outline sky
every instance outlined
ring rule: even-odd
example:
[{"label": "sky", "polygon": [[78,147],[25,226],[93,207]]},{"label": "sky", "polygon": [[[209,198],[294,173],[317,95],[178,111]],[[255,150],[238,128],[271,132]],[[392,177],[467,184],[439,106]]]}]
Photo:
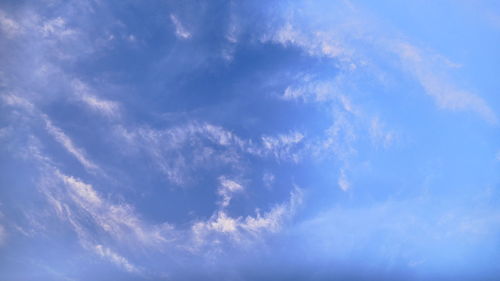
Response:
[{"label": "sky", "polygon": [[0,280],[232,280],[498,280],[500,273],[500,86],[498,78],[500,35],[500,2],[483,0],[396,1],[304,0],[291,1],[53,0],[2,0],[0,8]]}]

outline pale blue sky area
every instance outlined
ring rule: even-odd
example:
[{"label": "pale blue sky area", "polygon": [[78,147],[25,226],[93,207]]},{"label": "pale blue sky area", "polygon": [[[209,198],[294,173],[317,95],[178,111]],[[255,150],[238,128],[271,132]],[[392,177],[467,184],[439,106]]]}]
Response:
[{"label": "pale blue sky area", "polygon": [[0,280],[496,280],[500,274],[500,108],[498,70],[500,63],[500,5],[493,1],[161,1],[42,0],[0,2]]}]

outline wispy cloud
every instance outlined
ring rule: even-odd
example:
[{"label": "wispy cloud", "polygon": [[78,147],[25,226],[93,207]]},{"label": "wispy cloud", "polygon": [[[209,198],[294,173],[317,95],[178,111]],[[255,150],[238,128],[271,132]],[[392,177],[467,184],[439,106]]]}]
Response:
[{"label": "wispy cloud", "polygon": [[220,186],[218,190],[218,195],[222,197],[222,200],[220,204],[222,208],[227,207],[229,204],[232,198],[233,194],[244,191],[244,187],[240,184],[233,180],[229,179],[224,176],[220,176],[222,177],[219,177]]},{"label": "wispy cloud", "polygon": [[[304,15],[296,16],[292,13],[277,27],[271,29],[260,38],[265,42],[269,41],[287,46],[298,46],[311,56],[328,58],[333,60],[340,71],[340,76],[344,73],[360,75],[368,75],[366,79],[377,80],[380,75],[376,70],[379,63],[374,59],[366,55],[367,51],[364,45],[368,44],[373,47],[368,51],[376,54],[371,57],[382,56],[399,64],[399,70],[416,80],[422,87],[425,93],[433,98],[439,107],[446,109],[475,112],[488,121],[495,123],[497,119],[496,115],[489,105],[478,94],[460,87],[458,83],[446,75],[456,66],[442,55],[427,51],[408,41],[385,31],[380,21],[375,18],[365,15],[359,7],[354,7],[353,3],[340,2],[333,4],[336,8],[337,13],[342,12],[336,19],[327,20],[323,18],[328,29],[303,24],[302,20]],[[283,99],[302,99],[313,97],[320,100],[322,91],[303,87],[295,88],[291,87],[284,92]]]},{"label": "wispy cloud", "polygon": [[267,188],[271,188],[273,185],[275,181],[275,175],[269,172],[265,172],[267,173],[264,173],[262,180],[264,184]]},{"label": "wispy cloud", "polygon": [[182,39],[187,39],[191,38],[191,34],[184,26],[181,22],[176,15],[172,14],[171,13],[170,18],[171,20],[174,25],[175,29],[175,32],[176,36]]},{"label": "wispy cloud", "polygon": [[340,172],[340,174],[338,178],[338,185],[342,191],[348,191],[350,188],[351,187],[346,175],[346,173],[344,169],[341,169]]},{"label": "wispy cloud", "polygon": [[53,19],[45,21],[40,28],[41,33],[46,37],[50,36],[54,36],[58,38],[62,38],[68,36],[74,35],[75,31],[67,27],[64,19],[60,17],[58,17]]},{"label": "wispy cloud", "polygon": [[267,212],[262,214],[257,210],[255,216],[237,217],[231,217],[223,208],[226,206],[222,206],[208,221],[199,221],[193,224],[192,228],[192,232],[194,236],[195,245],[195,249],[203,246],[207,244],[212,244],[220,239],[219,234],[223,234],[233,242],[240,243],[247,243],[256,239],[261,239],[263,234],[277,232],[283,227],[284,223],[294,215],[298,207],[302,204],[303,198],[303,191],[297,187],[293,189],[287,202],[276,205]]},{"label": "wispy cloud", "polygon": [[6,241],[7,235],[7,233],[4,226],[2,225],[0,225],[0,246],[3,246]]},{"label": "wispy cloud", "polygon": [[139,273],[140,271],[136,266],[131,263],[124,257],[120,255],[108,248],[102,245],[96,245],[94,248],[95,252],[100,256],[121,267],[127,271],[128,272],[135,273]]},{"label": "wispy cloud", "polygon": [[269,153],[277,159],[282,160],[290,160],[293,162],[298,162],[301,156],[300,153],[299,144],[303,141],[304,137],[303,133],[297,132],[292,132],[288,134],[282,134],[275,136],[262,136],[263,152],[265,153]]},{"label": "wispy cloud", "polygon": [[380,145],[384,147],[387,147],[391,145],[394,141],[396,137],[396,134],[392,131],[390,131],[386,129],[384,124],[381,122],[379,118],[376,117],[371,120],[369,130],[370,135],[374,144],[376,145]]},{"label": "wispy cloud", "polygon": [[42,115],[46,128],[47,132],[58,142],[72,155],[86,168],[91,171],[96,171],[100,169],[97,165],[87,158],[86,153],[82,149],[78,148],[68,136],[59,128],[53,125],[51,120],[45,115]]},{"label": "wispy cloud", "polygon": [[22,29],[21,25],[11,18],[8,17],[5,13],[5,12],[0,10],[0,29],[1,29],[3,33],[7,35],[7,37],[11,38],[22,33],[23,31],[23,27]]},{"label": "wispy cloud", "polygon": [[231,197],[234,193],[243,191],[243,186],[237,182],[226,177],[219,177],[220,185],[217,193],[220,197],[222,202],[219,209],[207,220],[193,222],[188,229],[177,228],[169,224],[149,224],[142,220],[131,205],[123,203],[114,203],[91,185],[75,177],[65,174],[48,162],[46,157],[39,157],[39,161],[44,175],[39,184],[40,190],[47,200],[59,219],[67,223],[77,235],[82,246],[129,272],[142,273],[142,268],[134,264],[125,256],[119,254],[111,248],[132,250],[146,248],[154,252],[175,248],[180,249],[188,249],[188,253],[198,253],[201,249],[216,248],[223,246],[216,242],[220,239],[226,239],[235,245],[245,245],[264,238],[266,233],[274,233],[279,231],[287,221],[293,216],[303,200],[303,190],[294,187],[287,202],[276,205],[266,212],[262,213],[257,210],[255,216],[235,217],[231,216],[225,208],[229,205]]},{"label": "wispy cloud", "polygon": [[120,110],[118,102],[108,100],[101,98],[96,95],[92,94],[88,86],[82,82],[78,80],[73,80],[73,82],[71,83],[76,95],[86,106],[95,111],[99,113],[108,117],[118,117],[120,113],[119,110]]},{"label": "wispy cloud", "polygon": [[3,102],[8,105],[20,108],[26,112],[33,122],[41,121],[45,126],[46,132],[56,140],[67,152],[77,159],[80,164],[90,171],[95,172],[101,169],[91,160],[87,156],[84,150],[76,146],[71,138],[60,128],[54,125],[49,116],[39,111],[35,106],[35,105],[26,99],[20,96],[11,94],[7,94],[1,96]]},{"label": "wispy cloud", "polygon": [[27,100],[17,95],[16,95],[8,93],[1,95],[1,97],[3,102],[8,105],[11,106],[19,107],[25,110],[31,114],[33,114],[35,110],[35,108],[33,104]]},{"label": "wispy cloud", "polygon": [[208,169],[218,166],[238,167],[243,157],[250,155],[282,161],[299,162],[307,146],[302,144],[304,137],[302,133],[295,131],[287,134],[265,135],[255,140],[242,138],[225,128],[204,122],[190,122],[186,124],[163,129],[154,129],[146,127],[116,127],[114,131],[118,142],[129,147],[131,151],[137,152],[142,151],[146,152],[171,182],[180,185],[188,181],[188,174],[198,169]]},{"label": "wispy cloud", "polygon": [[[369,258],[384,264],[390,264],[396,259],[410,266],[421,266],[427,263],[441,262],[449,258],[453,259],[457,251],[469,252],[471,243],[479,243],[484,239],[490,239],[500,224],[500,217],[493,211],[481,208],[464,208],[468,203],[453,208],[435,209],[431,213],[427,212],[428,208],[434,208],[436,201],[429,197],[403,200],[391,199],[362,207],[350,208],[335,207],[310,219],[296,225],[294,232],[304,238],[305,248],[313,252],[319,252],[324,259],[339,258],[362,253],[363,258],[367,258],[366,252],[371,254]],[[435,246],[443,250],[442,255],[435,255]]]},{"label": "wispy cloud", "polygon": [[[68,176],[56,171],[56,175],[69,189],[69,193],[61,192],[53,194],[55,199],[56,195],[62,203],[70,200],[75,203],[75,207],[79,209],[84,210],[92,217],[96,225],[113,237],[119,241],[133,238],[142,245],[153,246],[157,246],[163,244],[168,241],[169,230],[172,230],[169,225],[148,226],[144,224],[131,206],[124,204],[115,204],[104,199],[96,192],[92,186],[70,176]],[[72,223],[78,223],[79,218],[75,218]]]},{"label": "wispy cloud", "polygon": [[467,110],[475,112],[482,116],[486,120],[495,123],[497,119],[496,115],[486,102],[476,94],[458,87],[455,83],[448,78],[444,69],[439,65],[443,65],[442,60],[435,61],[434,56],[427,54],[422,50],[417,47],[406,42],[396,42],[392,44],[388,43],[390,47],[399,57],[404,68],[414,75],[414,76],[422,86],[426,93],[435,99],[436,103],[442,108],[454,110]]}]

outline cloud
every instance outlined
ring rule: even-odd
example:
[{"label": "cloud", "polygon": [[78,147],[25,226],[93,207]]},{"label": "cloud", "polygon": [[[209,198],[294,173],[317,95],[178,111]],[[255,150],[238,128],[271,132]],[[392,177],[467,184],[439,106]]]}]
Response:
[{"label": "cloud", "polygon": [[304,139],[304,135],[299,132],[292,132],[288,134],[279,134],[275,136],[263,136],[261,137],[263,148],[263,153],[273,155],[276,159],[280,160],[291,161],[297,163],[300,159],[302,150],[300,150],[299,145]]},{"label": "cloud", "polygon": [[[462,207],[474,205],[469,199],[463,199],[456,205],[436,208],[438,198],[426,197],[403,199],[390,199],[376,203],[353,207],[335,207],[297,224],[291,232],[299,237],[306,252],[298,255],[313,253],[322,259],[331,260],[359,258],[371,260],[385,266],[392,266],[395,260],[407,266],[442,266],[443,262],[457,263],[456,256],[466,257],[474,259],[476,250],[479,255],[485,253],[480,249],[488,249],[500,224],[500,218],[496,212],[483,205],[478,208]],[[436,255],[436,248],[440,248],[440,253]]]},{"label": "cloud", "polygon": [[347,44],[348,39],[346,33],[348,34],[346,27],[352,28],[352,26],[339,24],[336,26],[331,24],[328,32],[319,30],[307,30],[308,26],[299,24],[300,19],[296,19],[292,17],[288,17],[283,23],[261,37],[262,42],[272,42],[281,44],[285,46],[296,46],[302,48],[308,55],[324,57],[337,60],[341,62],[340,68],[346,66],[346,69],[351,69],[353,65],[354,53]]},{"label": "cloud", "polygon": [[[70,176],[68,176],[56,171],[56,174],[69,189],[69,197],[61,197],[62,202],[67,202],[68,199],[75,203],[75,207],[86,211],[94,221],[97,226],[119,241],[127,241],[134,240],[142,245],[149,246],[158,246],[167,242],[169,233],[171,227],[167,224],[155,226],[149,226],[143,223],[132,207],[126,204],[115,204],[103,199],[93,188],[91,185],[82,182]],[[57,194],[59,197],[63,194]]]},{"label": "cloud", "polygon": [[4,226],[2,225],[0,225],[0,246],[3,246],[4,245],[6,241],[7,233]]},{"label": "cloud", "polygon": [[[292,255],[311,245],[314,249],[299,257],[321,258],[318,252],[352,251],[358,245],[391,248],[382,254],[392,256],[394,243],[404,249],[407,240],[396,237],[401,232],[411,240],[413,227],[399,232],[398,225],[415,221],[417,235],[446,234],[447,227],[440,226],[440,222],[427,224],[425,215],[416,216],[403,205],[395,207],[390,205],[364,209],[364,202],[386,198],[385,187],[355,192],[357,165],[350,165],[358,157],[368,162],[373,155],[366,143],[386,147],[395,142],[396,134],[381,113],[371,113],[379,104],[394,105],[388,96],[380,97],[366,90],[379,89],[379,69],[396,62],[398,70],[413,78],[440,107],[456,110],[469,110],[493,119],[486,103],[468,91],[457,104],[458,84],[446,75],[441,75],[433,54],[414,47],[403,48],[392,41],[378,38],[388,36],[386,31],[357,32],[360,28],[337,18],[336,9],[326,9],[334,24],[302,18],[307,9],[285,11],[285,23],[279,21],[280,11],[272,11],[272,20],[258,13],[258,22],[232,13],[233,23],[218,33],[212,24],[195,29],[182,17],[160,11],[160,15],[171,17],[172,34],[164,34],[146,18],[139,20],[132,18],[157,5],[136,4],[142,8],[121,18],[116,11],[102,14],[101,10],[115,5],[99,2],[93,12],[84,15],[77,2],[58,6],[49,17],[33,17],[32,26],[19,26],[10,15],[0,19],[2,32],[30,34],[20,41],[29,51],[13,51],[22,67],[2,67],[12,92],[2,95],[3,102],[26,111],[11,110],[30,121],[22,124],[17,118],[9,128],[21,128],[3,137],[16,140],[14,134],[46,141],[45,131],[87,170],[94,171],[101,167],[114,174],[106,178],[75,170],[67,158],[51,153],[52,145],[35,148],[20,142],[10,148],[24,151],[25,160],[35,159],[41,175],[36,184],[46,201],[37,201],[31,212],[30,222],[49,235],[60,230],[65,243],[77,242],[94,257],[106,260],[127,272],[144,273],[157,266],[165,270],[186,266],[201,272],[198,261],[205,258],[209,272],[230,271],[235,254],[254,252],[262,265],[274,256],[276,242]],[[259,55],[271,56],[273,68],[275,57],[292,55],[284,65],[284,77],[296,71],[289,86],[279,73],[262,72]],[[243,112],[233,111],[247,101],[246,83],[254,81],[254,70],[263,86],[250,99],[263,106]],[[286,184],[296,180],[314,189],[313,207],[295,218],[304,196],[301,189]],[[222,80],[223,95],[198,97],[198,90],[209,77],[235,80]],[[475,217],[456,221],[463,231],[471,233],[489,231],[490,222],[481,222]],[[199,51],[222,54],[235,65],[217,60],[187,63],[183,55],[204,56]],[[328,209],[331,202],[361,207],[352,209],[341,207],[302,225],[301,220],[316,216],[316,210]],[[180,215],[193,201],[212,200],[212,196],[199,198],[208,191],[217,198]],[[114,101],[97,87],[106,82],[104,89],[124,89]],[[97,128],[94,138],[79,138],[80,126]],[[345,194],[331,199],[326,188],[335,183]],[[297,224],[304,227],[293,243],[288,244],[286,235],[296,229]],[[257,195],[242,206],[234,206],[248,192]],[[111,120],[88,118],[79,107]],[[255,114],[276,105],[282,107],[269,115]],[[18,171],[32,182],[39,172]],[[246,271],[255,269],[253,257],[242,265]],[[391,179],[382,174],[375,180],[392,185]],[[419,266],[420,256],[404,253],[412,258],[410,263]],[[171,44],[168,36],[177,36],[183,44]],[[382,63],[372,60],[372,51],[385,59]],[[390,236],[379,244],[377,238],[396,233],[393,244]],[[80,265],[82,259],[71,254],[72,261]],[[259,189],[260,184],[277,187],[273,189]],[[269,28],[269,33],[260,38],[262,28]],[[245,30],[244,21],[257,25]],[[180,65],[187,71],[179,75],[176,68]],[[215,25],[226,18],[223,10]],[[170,196],[188,196],[186,202]],[[165,202],[154,193],[161,189]],[[413,249],[417,252],[427,245],[422,243]],[[434,209],[416,205],[413,210]],[[174,215],[176,224],[164,220]],[[265,244],[265,252],[254,245]],[[184,185],[182,190],[172,189],[176,185]],[[100,150],[105,156],[93,158]],[[253,119],[239,121],[242,115]],[[45,215],[36,221],[38,211]],[[82,268],[83,275],[93,269]],[[68,124],[78,130],[66,130]],[[26,99],[14,94],[21,91]],[[207,27],[211,34],[201,34]],[[359,103],[368,101],[367,109]],[[253,126],[264,120],[262,127]],[[99,20],[103,14],[111,18]],[[165,205],[158,211],[156,204]],[[269,103],[268,97],[278,97]]]},{"label": "cloud", "polygon": [[342,169],[341,168],[340,173],[338,180],[338,184],[341,190],[346,191],[350,189],[350,184],[348,180],[344,169]]},{"label": "cloud", "polygon": [[76,146],[71,138],[61,129],[53,124],[49,116],[39,111],[35,106],[35,105],[26,99],[17,95],[9,94],[5,94],[1,96],[2,100],[5,104],[23,109],[28,115],[32,122],[36,122],[40,120],[45,126],[46,132],[50,135],[70,154],[77,159],[80,164],[90,171],[98,171],[101,169],[96,164],[87,157],[84,150]]},{"label": "cloud", "polygon": [[75,31],[71,29],[66,27],[66,22],[63,18],[59,17],[52,19],[44,22],[41,27],[40,30],[43,36],[46,37],[53,36],[58,38],[62,38],[76,34],[75,33]]},{"label": "cloud", "polygon": [[110,101],[100,99],[95,96],[89,95],[83,95],[81,98],[89,107],[97,111],[110,116],[116,115],[117,109],[118,108],[117,103]]},{"label": "cloud", "polygon": [[[432,97],[440,108],[451,110],[471,111],[476,113],[489,122],[494,123],[498,120],[496,115],[487,103],[477,94],[462,88],[448,74],[456,65],[441,55],[426,51],[408,41],[387,32],[380,22],[374,18],[366,15],[359,7],[354,7],[353,3],[339,2],[330,4],[335,7],[337,17],[325,18],[315,20],[306,17],[314,13],[307,4],[298,5],[303,9],[303,13],[298,14],[291,12],[275,28],[270,28],[261,38],[261,42],[272,42],[286,46],[296,46],[312,57],[324,57],[332,60],[338,68],[340,73],[338,77],[348,73],[352,77],[364,77],[364,81],[376,81],[381,79],[380,67],[376,57],[382,57],[397,64],[400,72],[408,74],[420,84],[426,94]],[[316,91],[310,86],[304,87],[290,87],[286,89],[283,98],[288,100],[295,99],[321,98],[321,91]],[[323,25],[311,24],[320,20]],[[372,47],[367,50],[366,45]],[[297,10],[297,5],[292,7]]]},{"label": "cloud", "polygon": [[422,86],[427,94],[434,98],[437,104],[442,108],[454,110],[467,110],[475,112],[482,116],[486,120],[495,123],[497,119],[496,115],[483,99],[471,92],[460,88],[447,78],[446,75],[436,71],[442,69],[441,65],[441,61],[434,61],[432,56],[426,53],[422,50],[411,44],[406,42],[395,42],[391,48],[399,57],[404,68],[414,75],[414,76]]},{"label": "cloud", "polygon": [[19,107],[25,110],[31,114],[35,113],[35,108],[33,104],[27,100],[17,95],[6,93],[8,94],[2,94],[1,97],[3,102],[8,105],[11,106]]},{"label": "cloud", "polygon": [[170,14],[170,18],[175,27],[175,32],[176,36],[182,39],[187,39],[191,38],[191,34],[183,25],[179,20],[176,15],[172,14]]},{"label": "cloud", "polygon": [[217,166],[226,165],[236,165],[239,161],[239,157],[237,151],[241,145],[240,140],[230,132],[218,127],[205,123],[199,123],[194,122],[181,126],[176,126],[165,129],[154,129],[146,127],[117,127],[114,131],[117,137],[117,141],[129,148],[132,153],[144,152],[154,162],[156,167],[165,175],[170,182],[179,185],[184,184],[190,180],[189,174],[197,169],[210,169]]},{"label": "cloud", "polygon": [[7,35],[8,38],[11,38],[20,34],[23,32],[23,28],[15,21],[7,16],[4,11],[0,11],[0,28],[3,33]]},{"label": "cloud", "polygon": [[220,177],[219,178],[220,186],[218,190],[218,195],[222,197],[222,201],[220,204],[222,208],[227,207],[229,204],[231,200],[234,193],[241,192],[244,190],[244,187],[235,181],[229,179],[223,176],[222,176]]},{"label": "cloud", "polygon": [[140,271],[136,266],[132,264],[125,258],[112,251],[111,249],[107,248],[102,245],[96,245],[94,248],[95,252],[100,256],[121,267],[127,271],[128,272],[135,273],[139,273]]},{"label": "cloud", "polygon": [[74,196],[72,196],[74,200],[78,201],[83,200],[83,202],[79,202],[79,205],[83,206],[84,205],[89,204],[89,206],[99,207],[103,203],[101,199],[92,187],[91,185],[82,182],[70,176],[59,174],[59,176],[68,187],[70,187],[73,192]]},{"label": "cloud", "polygon": [[75,146],[72,140],[59,128],[53,125],[51,120],[47,116],[43,114],[42,116],[44,121],[47,132],[58,142],[66,149],[66,151],[73,155],[85,168],[91,171],[96,171],[100,169],[97,165],[87,158],[86,153],[81,149]]},{"label": "cloud", "polygon": [[78,80],[73,80],[72,85],[76,96],[89,108],[105,116],[110,117],[118,117],[120,113],[119,112],[120,108],[118,103],[110,100],[103,99],[95,95],[91,94],[88,85]]},{"label": "cloud", "polygon": [[128,151],[133,154],[143,152],[151,158],[157,167],[167,178],[171,182],[178,185],[182,185],[190,181],[189,173],[199,170],[208,170],[218,167],[228,167],[232,170],[238,170],[241,165],[241,159],[250,155],[265,159],[273,159],[277,161],[298,162],[307,148],[303,142],[304,136],[301,132],[293,131],[287,134],[264,135],[257,139],[245,139],[230,131],[220,126],[204,122],[191,121],[184,124],[162,129],[155,129],[147,127],[131,127],[119,126],[114,129],[116,141],[129,148]]},{"label": "cloud", "polygon": [[373,143],[377,145],[382,145],[383,147],[387,147],[392,144],[395,138],[395,133],[391,131],[387,131],[385,128],[384,124],[381,122],[379,118],[376,117],[371,120],[370,125],[369,132]]},{"label": "cloud", "polygon": [[265,172],[262,178],[262,180],[264,184],[267,188],[271,188],[273,185],[275,181],[275,175],[269,172]]},{"label": "cloud", "polygon": [[86,154],[82,149],[77,147],[69,136],[68,136],[59,128],[55,126],[47,115],[39,112],[37,108],[30,102],[26,99],[22,97],[15,95],[7,94],[2,96],[2,101],[7,104],[11,106],[16,106],[21,108],[27,112],[31,118],[35,119],[35,120],[39,118],[44,123],[47,133],[51,135],[57,142],[63,146],[66,151],[72,155],[87,169],[91,171],[98,171],[99,167],[89,159],[87,158]]},{"label": "cloud", "polygon": [[[226,206],[222,206],[208,221],[199,221],[193,224],[191,229],[193,234],[193,241],[196,242],[194,250],[206,245],[217,245],[219,239],[229,238],[229,242],[235,242],[239,244],[251,242],[257,239],[263,239],[262,235],[268,233],[273,233],[277,232],[283,227],[284,223],[294,215],[297,209],[303,203],[303,191],[296,187],[291,191],[289,201],[276,205],[267,212],[262,214],[257,210],[255,216],[237,217],[231,217],[223,208]],[[223,236],[219,236],[221,233]]]},{"label": "cloud", "polygon": [[82,246],[129,272],[140,273],[144,270],[131,263],[128,258],[117,253],[111,248],[135,250],[145,248],[152,253],[162,253],[167,250],[180,249],[185,249],[189,251],[177,253],[183,255],[191,253],[208,253],[226,246],[216,241],[228,241],[234,246],[248,245],[265,238],[265,234],[279,232],[286,221],[292,218],[296,211],[303,201],[303,191],[297,187],[291,192],[288,201],[274,206],[269,211],[262,213],[257,210],[255,216],[237,217],[231,216],[224,208],[228,205],[232,195],[236,192],[242,192],[244,188],[240,183],[223,176],[219,178],[220,185],[217,193],[221,198],[223,202],[220,207],[207,221],[194,221],[188,229],[177,228],[169,224],[149,224],[142,220],[131,205],[123,203],[114,203],[99,192],[91,185],[75,177],[65,174],[58,169],[45,156],[36,158],[45,174],[39,182],[39,189],[58,217],[74,230]]},{"label": "cloud", "polygon": [[144,222],[130,205],[123,203],[115,203],[105,198],[90,185],[74,177],[65,174],[48,162],[46,156],[36,160],[40,162],[40,167],[43,171],[43,176],[40,180],[38,188],[45,197],[59,219],[67,223],[74,230],[83,246],[88,248],[97,241],[105,242],[110,240],[126,248],[148,247],[153,248],[165,245],[174,238],[174,228],[168,224],[151,225]]}]

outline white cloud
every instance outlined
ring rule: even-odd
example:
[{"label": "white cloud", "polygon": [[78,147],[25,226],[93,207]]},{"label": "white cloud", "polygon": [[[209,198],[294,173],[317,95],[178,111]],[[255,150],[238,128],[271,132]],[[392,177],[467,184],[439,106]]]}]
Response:
[{"label": "white cloud", "polygon": [[41,27],[40,30],[43,36],[46,37],[53,36],[58,38],[62,38],[73,35],[76,33],[74,29],[67,28],[66,23],[64,19],[60,17],[58,17],[44,22]]},{"label": "white cloud", "polygon": [[2,94],[1,97],[3,102],[8,105],[13,106],[21,107],[22,108],[30,113],[32,113],[36,110],[33,104],[27,100],[17,95],[9,94]]},{"label": "white cloud", "polygon": [[437,61],[433,61],[434,56],[427,54],[422,50],[411,44],[406,42],[395,42],[391,47],[394,52],[399,56],[404,67],[413,74],[422,86],[427,94],[434,98],[436,102],[440,107],[453,110],[468,110],[473,111],[481,115],[484,119],[494,123],[497,118],[495,114],[485,101],[475,94],[469,91],[460,88],[447,78],[443,69],[442,73],[437,71],[442,70],[440,66],[442,60]]},{"label": "white cloud", "polygon": [[228,131],[221,127],[210,124],[205,123],[200,128],[194,129],[197,131],[202,131],[202,133],[206,133],[207,137],[216,143],[222,146],[236,145],[237,146],[245,146],[244,142],[238,137],[229,131]]},{"label": "white cloud", "polygon": [[228,206],[231,200],[234,193],[241,192],[244,190],[244,187],[240,184],[233,180],[231,180],[223,176],[222,176],[220,177],[219,178],[220,186],[218,190],[218,195],[222,197],[222,202],[220,203],[223,208]]},{"label": "white cloud", "polygon": [[292,190],[288,202],[276,205],[267,212],[262,215],[257,208],[255,216],[237,217],[230,216],[225,209],[228,205],[233,193],[243,191],[243,187],[237,183],[224,177],[220,177],[221,186],[218,190],[218,194],[223,200],[218,209],[208,221],[199,221],[193,224],[191,228],[193,238],[196,243],[194,249],[208,243],[215,242],[224,237],[219,237],[218,234],[223,234],[232,241],[240,243],[251,241],[256,238],[261,239],[260,234],[278,232],[281,228],[285,221],[293,216],[298,206],[302,204],[303,196],[302,190],[296,187]]},{"label": "white cloud", "polygon": [[11,38],[20,34],[23,32],[23,29],[17,22],[10,18],[6,16],[4,12],[0,10],[0,27],[1,31]]},{"label": "white cloud", "polygon": [[86,157],[85,152],[81,149],[75,146],[72,140],[59,128],[53,125],[50,119],[44,114],[42,114],[43,120],[45,124],[46,129],[49,134],[66,149],[66,151],[73,155],[86,169],[93,171],[99,170],[98,166]]},{"label": "white cloud", "polygon": [[[305,75],[304,77],[300,77],[297,84],[295,85],[288,86],[281,97],[285,100],[297,100],[305,102],[330,102],[337,101],[343,103],[347,103],[348,101],[347,97],[340,92],[342,92],[341,88],[345,75],[338,75],[329,80],[321,81],[316,80],[309,76]],[[349,107],[349,104],[345,105]]]},{"label": "white cloud", "polygon": [[60,144],[65,148],[67,152],[74,156],[86,169],[93,171],[98,171],[99,167],[89,159],[87,158],[86,154],[83,149],[77,147],[69,136],[68,136],[59,128],[55,126],[47,115],[43,113],[40,113],[37,109],[31,102],[24,98],[19,96],[10,94],[6,94],[1,96],[3,102],[9,105],[19,107],[25,110],[32,117],[36,119],[40,118],[43,123],[44,123],[46,131]]},{"label": "white cloud", "polygon": [[273,185],[275,181],[275,175],[269,172],[265,172],[267,173],[264,173],[262,180],[264,184],[267,188],[271,188]]},{"label": "white cloud", "polygon": [[104,115],[110,117],[117,117],[119,114],[119,104],[116,102],[104,99],[90,93],[91,92],[88,86],[79,80],[75,80],[72,82],[72,86],[75,92],[75,95],[87,106],[91,109]]},{"label": "white cloud", "polygon": [[240,165],[241,160],[246,154],[264,158],[268,157],[280,161],[287,161],[298,162],[307,148],[303,143],[304,135],[299,132],[293,131],[287,134],[270,135],[262,136],[259,141],[241,138],[232,132],[222,127],[207,123],[190,122],[186,124],[165,129],[154,129],[146,127],[129,128],[122,126],[116,127],[114,131],[117,141],[129,148],[122,150],[131,153],[138,153],[143,152],[151,158],[159,170],[174,184],[182,185],[191,180],[188,174],[199,169],[205,170],[223,166],[229,166],[236,170]]},{"label": "white cloud", "polygon": [[377,145],[382,145],[383,147],[387,147],[392,144],[395,138],[395,133],[391,131],[386,130],[384,124],[378,119],[380,118],[372,118],[370,125],[369,132],[373,143]]},{"label": "white cloud", "polygon": [[[298,46],[311,56],[331,58],[340,72],[339,76],[345,73],[361,75],[367,80],[377,79],[381,76],[376,58],[381,56],[387,61],[400,62],[399,70],[410,74],[422,87],[426,93],[434,99],[439,107],[454,110],[466,110],[475,112],[488,121],[495,123],[497,119],[496,115],[486,102],[476,94],[460,87],[457,82],[445,75],[452,69],[456,69],[457,64],[451,62],[442,55],[432,53],[421,49],[402,39],[395,37],[393,32],[389,34],[376,19],[365,14],[351,3],[339,2],[333,4],[337,14],[320,26],[312,27],[302,22],[308,8],[304,6],[304,14],[289,17],[276,29],[271,29],[260,39],[265,42],[269,41],[287,46]],[[306,87],[288,87],[283,95],[283,99],[303,99],[314,97],[315,93]],[[371,46],[368,50],[365,45]],[[327,29],[320,27],[325,25]]]},{"label": "white cloud", "polygon": [[344,169],[342,169],[341,168],[340,173],[338,180],[338,184],[341,190],[346,191],[350,189],[350,184],[348,180]]},{"label": "white cloud", "polygon": [[91,185],[82,182],[78,180],[73,177],[59,174],[59,176],[67,186],[71,188],[73,195],[74,193],[73,199],[77,201],[83,200],[86,202],[79,202],[80,205],[87,204],[94,206],[99,206],[103,203],[101,199],[92,187]]},{"label": "white cloud", "polygon": [[270,211],[263,216],[259,213],[255,216],[247,216],[244,221],[241,225],[241,228],[253,234],[257,234],[264,230],[270,232],[276,232],[280,230],[284,221],[283,221],[286,217],[291,215],[294,210],[289,209],[287,205],[282,204],[275,207]]},{"label": "white cloud", "polygon": [[191,37],[191,33],[187,30],[175,15],[171,14],[170,17],[171,20],[175,27],[175,32],[177,36],[178,37],[184,39],[188,39]]},{"label": "white cloud", "polygon": [[213,220],[208,223],[208,228],[219,232],[228,233],[232,233],[237,231],[237,227],[239,223],[239,219],[235,219],[227,216],[227,214],[223,211],[219,211]]},{"label": "white cloud", "polygon": [[281,44],[285,46],[297,46],[302,48],[307,53],[312,56],[318,56],[336,59],[343,63],[339,66],[346,69],[351,69],[353,64],[354,52],[351,47],[347,45],[347,37],[353,35],[348,33],[346,27],[353,28],[353,26],[343,25],[331,26],[330,24],[328,32],[316,30],[305,30],[301,29],[301,24],[295,25],[293,18],[289,18],[286,22],[269,33],[262,36],[261,40],[265,42],[269,41]]},{"label": "white cloud", "polygon": [[354,121],[352,117],[348,112],[342,111],[333,111],[333,124],[325,131],[326,135],[325,139],[321,141],[318,153],[333,151],[335,155],[341,160],[345,161],[356,152],[354,144],[358,137],[356,128]]},{"label": "white cloud", "polygon": [[118,107],[116,102],[100,99],[98,97],[90,95],[83,95],[81,98],[89,107],[97,111],[110,116],[116,115]]},{"label": "white cloud", "polygon": [[93,186],[71,176],[66,175],[50,165],[45,168],[45,176],[40,183],[40,189],[60,219],[67,222],[73,229],[78,236],[83,246],[92,245],[96,239],[102,239],[107,236],[95,235],[96,231],[107,234],[114,241],[123,247],[134,248],[143,246],[153,248],[165,245],[173,238],[175,231],[169,224],[150,225],[142,221],[130,205],[113,203],[98,193]]},{"label": "white cloud", "polygon": [[118,254],[110,249],[105,247],[102,245],[97,245],[94,247],[95,253],[96,253],[100,256],[121,267],[127,271],[127,272],[136,273],[140,272],[140,271],[136,266],[132,264],[124,257]]},{"label": "white cloud", "polygon": [[238,42],[238,36],[240,32],[239,26],[233,22],[234,23],[230,24],[227,32],[225,37],[229,42],[234,44]]},{"label": "white cloud", "polygon": [[[262,214],[257,210],[255,216],[237,217],[232,217],[223,209],[218,210],[208,221],[200,221],[193,224],[191,228],[195,244],[194,249],[203,245],[214,243],[225,237],[229,238],[232,242],[242,243],[262,238],[262,234],[278,232],[283,227],[284,223],[294,215],[299,205],[301,205],[303,200],[303,194],[302,190],[298,188],[294,188],[290,194],[289,200],[284,203],[276,205],[267,212]],[[217,234],[225,235],[222,237]]]},{"label": "white cloud", "polygon": [[0,225],[0,246],[4,245],[5,241],[6,241],[7,233],[3,225]]},{"label": "white cloud", "polygon": [[299,145],[303,142],[304,136],[301,132],[292,132],[288,134],[279,134],[275,136],[262,136],[261,139],[263,147],[261,152],[264,154],[268,154],[273,155],[276,159],[281,160],[289,160],[293,162],[297,162],[300,160],[302,151],[300,150]]}]

